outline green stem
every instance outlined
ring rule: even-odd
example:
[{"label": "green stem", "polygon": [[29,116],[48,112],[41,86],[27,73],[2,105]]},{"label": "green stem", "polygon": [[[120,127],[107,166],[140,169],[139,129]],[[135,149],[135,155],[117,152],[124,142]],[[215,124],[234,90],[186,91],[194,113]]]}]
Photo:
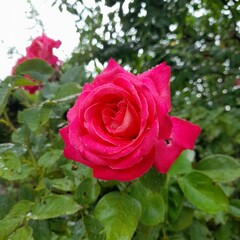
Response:
[{"label": "green stem", "polygon": [[131,185],[133,184],[133,181],[128,181],[130,182],[124,183],[119,184],[119,188],[121,193],[126,193]]},{"label": "green stem", "polygon": [[39,105],[41,107],[46,104],[55,104],[64,102],[69,101],[76,99],[79,95],[79,93],[77,94],[71,95],[63,98],[51,100],[52,99],[49,99],[43,102]]},{"label": "green stem", "polygon": [[28,151],[29,152],[33,165],[37,171],[39,170],[39,166],[38,165],[35,157],[33,153],[31,148],[28,146],[27,145]]},{"label": "green stem", "polygon": [[29,154],[33,165],[37,172],[39,172],[40,169],[37,163],[37,161],[35,157],[33,152],[29,143],[29,139],[27,138],[26,144],[27,148]]},{"label": "green stem", "polygon": [[163,235],[162,240],[168,240],[168,239],[165,228],[162,228],[162,231]]},{"label": "green stem", "polygon": [[161,191],[165,205],[165,214],[164,221],[165,225],[167,224],[168,212],[169,195],[169,179],[167,174],[166,176],[166,180],[164,185],[163,186]]},{"label": "green stem", "polygon": [[3,115],[6,121],[4,121],[7,126],[9,126],[9,128],[13,131],[17,130],[16,129],[12,123],[8,115],[6,110],[4,110],[3,113]]}]

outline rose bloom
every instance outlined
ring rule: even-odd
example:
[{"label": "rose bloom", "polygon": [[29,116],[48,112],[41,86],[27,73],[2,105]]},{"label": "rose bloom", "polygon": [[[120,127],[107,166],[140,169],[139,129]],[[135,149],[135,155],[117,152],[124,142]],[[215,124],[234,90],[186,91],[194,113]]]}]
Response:
[{"label": "rose bloom", "polygon": [[126,71],[113,60],[111,59],[104,71],[89,84],[85,84],[82,92],[74,105],[67,113],[68,125],[61,129],[60,132],[65,144],[64,153],[65,157],[86,165],[93,169],[93,173],[94,177],[105,180],[112,180],[127,181],[132,180],[141,176],[145,173],[153,166],[161,173],[166,173],[176,159],[184,149],[193,149],[196,140],[200,132],[200,127],[189,122],[169,115],[168,114],[171,109],[170,94],[170,67],[163,63],[143,73],[136,76]]},{"label": "rose bloom", "polygon": [[[12,70],[12,74],[14,74],[15,70],[15,69],[18,65],[26,60],[37,58],[45,61],[51,65],[57,71],[59,70],[59,66],[61,63],[61,61],[59,61],[58,57],[53,54],[53,48],[57,48],[61,45],[61,41],[59,40],[56,41],[50,38],[48,38],[44,33],[43,35],[38,37],[33,40],[30,46],[26,48],[26,56],[24,56],[17,60],[16,64],[15,65]],[[23,88],[29,92],[31,94],[33,94],[42,87],[42,84],[38,85],[32,86],[24,86]],[[35,81],[28,76],[23,77],[33,80],[31,81]]]},{"label": "rose bloom", "polygon": [[38,37],[33,40],[30,46],[26,48],[27,56],[25,56],[29,59],[34,58],[38,58],[44,60],[54,67],[59,61],[58,57],[53,54],[53,48],[59,48],[60,44],[61,46],[61,41],[59,40],[56,41],[50,38],[48,38],[44,33],[43,35]]}]

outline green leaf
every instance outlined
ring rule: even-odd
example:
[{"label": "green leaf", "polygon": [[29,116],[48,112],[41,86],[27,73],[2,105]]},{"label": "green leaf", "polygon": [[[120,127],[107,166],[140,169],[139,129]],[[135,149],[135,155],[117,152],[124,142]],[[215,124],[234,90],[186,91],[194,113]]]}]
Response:
[{"label": "green leaf", "polygon": [[46,124],[49,120],[51,113],[51,109],[46,107],[42,107],[40,110],[40,125],[42,125]]},{"label": "green leaf", "polygon": [[135,235],[134,233],[133,240],[157,240],[159,239],[159,235],[161,227],[161,225],[151,226],[147,225],[139,224],[137,230]]},{"label": "green leaf", "polygon": [[11,77],[13,85],[14,86],[16,87],[21,86],[32,86],[39,85],[40,81],[33,81],[30,79],[25,78],[21,76],[13,76]]},{"label": "green leaf", "polygon": [[0,221],[0,230],[1,228],[0,235],[0,240],[4,240],[8,239],[9,235],[11,235],[14,231],[20,227],[23,221],[24,220],[20,218],[17,218],[13,219],[6,219],[6,220],[4,219]]},{"label": "green leaf", "polygon": [[8,240],[34,240],[32,235],[33,231],[29,226],[25,226],[20,228],[9,237]]},{"label": "green leaf", "polygon": [[[15,202],[14,198],[7,195],[0,195],[0,220],[4,218],[8,213],[15,203]],[[0,187],[1,188],[2,188],[1,184]]]},{"label": "green leaf", "polygon": [[104,196],[98,203],[95,209],[94,213],[97,219],[102,223],[105,228],[106,234],[106,240],[130,240],[132,237],[137,227],[140,218],[141,212],[141,207],[140,203],[133,198],[129,196],[124,193],[116,192],[111,192]]},{"label": "green leaf", "polygon": [[33,203],[30,201],[26,200],[22,200],[15,204],[9,213],[4,219],[4,220],[9,219],[21,218],[25,218],[27,213],[29,213],[30,210]]},{"label": "green leaf", "polygon": [[184,174],[188,173],[192,171],[192,162],[194,158],[195,152],[190,150],[187,150],[183,151],[179,157],[178,157],[169,170],[168,173],[169,176],[174,176],[178,174]]},{"label": "green leaf", "polygon": [[92,178],[88,178],[84,180],[83,180],[78,186],[75,193],[75,198],[77,202],[83,205],[88,205],[95,202],[98,197],[100,193],[101,189],[96,179]]},{"label": "green leaf", "polygon": [[71,239],[74,240],[98,240],[105,240],[105,234],[103,226],[101,224],[98,219],[91,215],[86,215],[88,216],[85,216],[81,219],[76,222],[71,235]]},{"label": "green leaf", "polygon": [[80,93],[82,89],[82,87],[78,84],[74,82],[70,82],[60,86],[58,90],[55,95],[54,99],[60,99],[76,94],[80,94]]},{"label": "green leaf", "polygon": [[46,61],[38,59],[29,59],[31,60],[27,60],[18,65],[15,69],[15,75],[26,75],[30,77],[35,80],[44,81],[42,82],[47,82],[49,78],[53,75],[54,71],[54,70]]},{"label": "green leaf", "polygon": [[82,66],[75,66],[71,68],[63,74],[60,80],[60,82],[65,83],[75,82],[80,83],[84,82],[86,80],[85,78],[85,74],[84,67]]},{"label": "green leaf", "polygon": [[29,109],[25,110],[25,122],[27,126],[28,126],[31,131],[36,131],[38,128],[40,124],[40,109],[35,108],[33,109]]},{"label": "green leaf", "polygon": [[149,171],[140,178],[141,183],[147,188],[153,191],[160,192],[165,184],[167,179],[167,176],[158,172],[155,168],[151,168]]},{"label": "green leaf", "polygon": [[41,92],[40,94],[41,94],[43,98],[48,99],[54,98],[59,88],[59,84],[56,82],[46,82],[44,85],[44,87]]},{"label": "green leaf", "polygon": [[77,240],[81,239],[82,240],[82,239],[86,240],[84,239],[88,240],[86,231],[85,226],[82,219],[81,219],[76,222],[75,223],[74,227],[71,234],[72,240]]},{"label": "green leaf", "polygon": [[36,108],[31,108],[27,109],[23,110],[25,111],[19,112],[18,117],[19,122],[24,123],[26,124],[31,131],[36,131],[38,128],[40,124],[40,109]]},{"label": "green leaf", "polygon": [[85,217],[84,216],[83,221],[85,226],[86,234],[89,240],[104,240],[105,238],[105,234],[104,229],[101,223],[94,217],[90,215]]},{"label": "green leaf", "polygon": [[0,116],[4,110],[5,107],[8,101],[8,97],[9,97],[11,92],[11,88],[6,84],[4,84],[0,82]]},{"label": "green leaf", "polygon": [[30,184],[21,184],[21,187],[19,188],[18,197],[20,200],[26,200],[33,201],[35,200],[36,192],[34,190],[33,186]]},{"label": "green leaf", "polygon": [[0,221],[0,240],[4,240],[8,238],[8,236],[14,232],[15,230],[21,226],[24,220],[27,216],[27,215],[30,211],[32,204],[32,202],[25,200],[21,200],[23,201],[19,201],[16,205],[14,205],[9,214]]},{"label": "green leaf", "polygon": [[7,151],[13,148],[14,146],[14,144],[12,143],[1,143],[0,146],[0,153],[6,152]]},{"label": "green leaf", "polygon": [[168,206],[170,206],[168,209],[168,217],[170,222],[175,222],[181,213],[183,208],[184,202],[184,197],[178,185],[173,185],[169,187],[168,200]]},{"label": "green leaf", "polygon": [[235,217],[240,219],[240,199],[231,199],[230,201],[229,210],[230,214]]},{"label": "green leaf", "polygon": [[69,177],[71,179],[75,180],[76,185],[77,185],[85,179],[93,177],[92,176],[92,169],[84,165],[77,162],[71,161],[72,162],[68,161],[69,162],[61,166],[61,168],[65,175]]},{"label": "green leaf", "polygon": [[52,149],[54,150],[51,150],[43,154],[38,160],[38,165],[42,167],[48,168],[54,164],[62,155],[62,150],[56,149]]},{"label": "green leaf", "polygon": [[81,206],[74,202],[72,198],[67,196],[61,195],[55,195],[51,194],[53,195],[49,195],[42,199],[43,200],[39,203],[35,203],[32,208],[32,211],[30,217],[32,219],[42,220],[43,219],[48,219],[58,217],[64,215],[68,215],[73,214],[80,210]]},{"label": "green leaf", "polygon": [[214,155],[212,155],[205,158],[199,161],[196,167],[196,169],[207,175],[217,182],[229,182],[235,180],[240,177],[240,165],[238,161],[233,158],[229,156],[218,154]]},{"label": "green leaf", "polygon": [[51,230],[49,225],[50,225],[48,220],[40,220],[42,221],[36,220],[29,220],[28,224],[33,230],[33,234],[34,240],[44,240],[51,239]]},{"label": "green leaf", "polygon": [[5,152],[0,155],[0,177],[4,178],[4,179],[12,181],[17,180],[23,179],[29,176],[33,170],[33,168],[29,165],[25,164],[21,164],[20,160],[19,159],[13,152]]},{"label": "green leaf", "polygon": [[214,239],[219,240],[231,240],[235,239],[238,240],[240,235],[239,224],[239,222],[235,222],[230,219],[227,223],[220,226],[215,233]]},{"label": "green leaf", "polygon": [[23,125],[23,126],[15,130],[12,134],[11,138],[13,142],[13,143],[17,143],[22,145],[23,149],[24,147],[23,142],[24,144],[26,140],[29,133],[29,128],[25,125]]},{"label": "green leaf", "polygon": [[65,235],[63,234],[67,232],[67,224],[66,217],[59,217],[57,218],[51,219],[50,224],[50,226],[51,230],[59,234],[60,235]]},{"label": "green leaf", "polygon": [[173,231],[181,231],[191,225],[193,220],[193,209],[188,207],[184,207],[181,212],[181,213],[177,219],[169,225],[169,228]]},{"label": "green leaf", "polygon": [[144,187],[140,182],[136,182],[131,188],[131,192],[130,193],[132,197],[133,197],[141,203],[142,210],[141,215],[140,222],[146,225],[156,225],[164,222],[165,210],[165,205],[162,197],[160,193],[158,192],[154,192]]},{"label": "green leaf", "polygon": [[211,237],[211,233],[208,229],[207,226],[204,225],[200,222],[196,220],[194,220],[190,227],[189,227],[187,231],[188,231],[189,235],[191,240],[208,239],[212,239]]},{"label": "green leaf", "polygon": [[75,190],[75,186],[74,181],[69,179],[70,178],[64,177],[66,178],[56,179],[48,179],[48,180],[51,185],[53,189],[67,192],[71,192]]},{"label": "green leaf", "polygon": [[219,186],[215,185],[211,178],[199,172],[192,172],[180,178],[179,177],[178,182],[180,187],[186,197],[192,204],[200,209],[205,212],[210,214],[214,214],[220,211],[229,209],[228,208],[228,200],[226,196],[222,190]]}]

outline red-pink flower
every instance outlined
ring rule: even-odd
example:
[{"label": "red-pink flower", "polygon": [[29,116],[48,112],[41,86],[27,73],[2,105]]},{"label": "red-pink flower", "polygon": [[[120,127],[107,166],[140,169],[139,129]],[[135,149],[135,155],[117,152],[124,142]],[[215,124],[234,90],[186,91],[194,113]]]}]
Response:
[{"label": "red-pink flower", "polygon": [[132,180],[141,176],[145,173],[153,166],[161,173],[166,173],[175,160],[184,149],[193,149],[196,140],[200,132],[200,127],[189,122],[175,117],[167,115],[171,109],[170,94],[170,67],[163,63],[155,67],[150,70],[136,76],[126,71],[113,60],[111,59],[106,68],[100,75],[96,77],[92,83],[85,85],[82,92],[74,105],[69,111],[67,115],[68,125],[61,129],[60,132],[65,144],[64,155],[68,158],[86,165],[93,169],[93,175],[97,178],[105,180],[114,180],[127,181]]},{"label": "red-pink flower", "polygon": [[59,48],[60,44],[61,46],[61,41],[59,40],[56,41],[50,38],[43,34],[43,35],[38,37],[33,40],[30,46],[26,48],[27,53],[26,57],[29,59],[34,58],[38,58],[44,60],[54,67],[58,62],[59,61],[58,57],[53,54],[53,48]]},{"label": "red-pink flower", "polygon": [[[48,38],[44,33],[43,35],[38,37],[33,40],[30,46],[26,48],[26,56],[24,56],[17,60],[16,64],[15,65],[12,70],[12,74],[14,74],[15,70],[15,69],[18,65],[26,60],[28,60],[34,58],[38,58],[45,61],[55,68],[56,72],[57,70],[58,72],[61,61],[59,61],[58,57],[53,54],[53,48],[57,48],[61,45],[61,41],[59,40],[56,41],[50,38]],[[32,86],[24,86],[24,89],[28,91],[31,94],[33,94],[42,87],[42,84],[38,85]],[[33,81],[35,81],[28,76],[25,76],[25,77]]]}]

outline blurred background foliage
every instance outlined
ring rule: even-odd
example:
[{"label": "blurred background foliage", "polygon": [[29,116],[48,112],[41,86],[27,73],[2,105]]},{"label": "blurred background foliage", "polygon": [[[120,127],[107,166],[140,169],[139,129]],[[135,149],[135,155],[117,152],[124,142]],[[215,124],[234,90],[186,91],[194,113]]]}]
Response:
[{"label": "blurred background foliage", "polygon": [[129,70],[136,74],[144,71],[164,61],[172,67],[172,78],[171,88],[172,94],[173,114],[186,118],[200,125],[203,129],[197,149],[201,157],[205,156],[211,153],[222,153],[240,157],[240,127],[239,123],[240,115],[239,107],[240,103],[239,87],[240,83],[240,2],[236,0],[219,0],[215,1],[205,0],[161,0],[127,0],[123,1],[109,0],[104,1],[98,0],[92,5],[87,0],[55,0],[52,4],[58,6],[60,10],[66,9],[76,16],[76,27],[79,34],[79,44],[68,63],[70,65],[90,65],[102,69],[102,64],[106,63],[111,57],[115,59]]},{"label": "blurred background foliage", "polygon": [[[13,233],[13,239],[21,239],[18,234],[22,234],[22,239],[52,239],[56,240],[79,239],[104,239],[102,227],[98,220],[93,216],[94,209],[106,210],[104,203],[110,208],[116,203],[115,195],[106,195],[112,191],[122,191],[140,201],[145,211],[133,239],[139,240],[168,239],[215,239],[220,240],[239,239],[240,199],[239,179],[240,141],[240,93],[240,2],[236,0],[195,0],[191,1],[181,0],[147,0],[143,1],[135,0],[116,1],[112,0],[95,0],[94,4],[87,0],[48,0],[61,10],[66,9],[76,17],[76,28],[79,34],[79,43],[69,60],[63,65],[62,72],[53,77],[56,81],[47,81],[51,77],[51,69],[44,82],[44,87],[38,94],[32,95],[20,88],[22,79],[17,84],[14,77],[7,78],[0,86],[0,109],[3,113],[0,123],[0,163],[9,169],[0,168],[0,239],[5,239]],[[201,126],[202,131],[196,146],[196,155],[192,152],[183,154],[166,177],[172,180],[168,183],[169,199],[162,199],[166,178],[152,170],[131,186],[126,183],[96,181],[87,168],[67,159],[62,156],[63,144],[57,130],[66,124],[65,114],[72,105],[85,82],[90,81],[102,70],[109,58],[113,58],[128,70],[136,74],[140,73],[164,61],[171,66],[172,114],[192,121]],[[226,195],[229,201],[229,210],[219,211],[221,201],[225,202]],[[132,209],[127,205],[120,211],[119,216],[133,216],[128,212]],[[221,187],[225,194],[222,199],[213,193]],[[189,194],[182,189],[193,189],[192,197],[185,199]],[[163,224],[163,213],[166,213],[167,225]],[[118,223],[112,231],[122,231]],[[201,180],[208,184],[200,186],[196,183]],[[97,211],[96,216],[101,218],[102,213]],[[212,154],[224,154],[229,156],[215,155],[208,157]],[[212,214],[207,208],[215,209]],[[37,12],[33,5],[33,15]],[[121,225],[126,222],[121,218]],[[198,161],[207,156],[204,161]],[[32,73],[37,73],[31,68]]]}]

